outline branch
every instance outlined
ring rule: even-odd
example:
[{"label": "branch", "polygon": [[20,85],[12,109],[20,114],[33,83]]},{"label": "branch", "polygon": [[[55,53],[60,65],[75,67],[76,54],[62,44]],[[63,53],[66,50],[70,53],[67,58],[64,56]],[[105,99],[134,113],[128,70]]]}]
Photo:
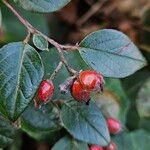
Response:
[{"label": "branch", "polygon": [[80,27],[90,18],[96,13],[100,10],[100,8],[104,5],[106,1],[105,0],[102,2],[99,1],[94,4],[89,11],[88,11],[78,20],[76,24],[77,24],[78,27]]},{"label": "branch", "polygon": [[30,36],[30,34],[36,34],[34,33],[40,34],[44,38],[51,44],[55,47],[56,47],[57,50],[59,54],[61,60],[64,64],[70,74],[73,75],[77,73],[75,70],[74,70],[68,65],[66,60],[63,54],[63,51],[61,50],[77,50],[79,49],[79,45],[77,44],[73,46],[71,45],[62,45],[58,43],[44,34],[42,33],[31,25],[24,17],[20,15],[10,3],[6,0],[2,0],[3,2],[12,12],[19,20],[27,29],[28,30],[28,34],[24,41],[26,44],[29,40]]},{"label": "branch", "polygon": [[50,78],[50,80],[53,80],[62,67],[63,63],[60,61],[58,65],[52,74]]}]

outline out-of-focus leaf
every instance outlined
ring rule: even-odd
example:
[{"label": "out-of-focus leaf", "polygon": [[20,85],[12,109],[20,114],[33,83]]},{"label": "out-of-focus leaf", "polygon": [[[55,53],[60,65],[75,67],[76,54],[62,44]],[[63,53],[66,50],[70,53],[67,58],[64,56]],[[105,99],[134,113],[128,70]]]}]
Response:
[{"label": "out-of-focus leaf", "polygon": [[150,78],[149,78],[142,87],[139,91],[138,94],[137,101],[136,99],[137,105],[137,109],[139,113],[140,116],[143,117],[150,117]]},{"label": "out-of-focus leaf", "polygon": [[117,143],[118,150],[149,150],[150,146],[149,142],[150,140],[150,134],[143,130],[139,130],[129,133],[123,133],[119,135],[115,136],[114,141],[115,139],[116,145]]},{"label": "out-of-focus leaf", "polygon": [[96,103],[100,108],[107,118],[108,117],[113,117],[118,119],[123,123],[125,123],[127,110],[128,109],[129,101],[128,97],[126,95],[119,79],[110,79],[106,78],[105,82],[106,82],[104,86],[104,92],[105,93],[99,94],[94,98],[96,101]]},{"label": "out-of-focus leaf", "polygon": [[66,136],[62,138],[53,146],[52,150],[61,150],[59,149],[64,150],[88,150],[88,146],[87,143],[86,143],[79,141],[78,141],[73,138],[69,136]]},{"label": "out-of-focus leaf", "polygon": [[138,71],[134,74],[133,75],[122,80],[122,84],[124,88],[124,90],[132,101],[136,99],[138,91],[139,91],[142,86],[149,77],[150,73],[150,71],[149,67],[146,67]]},{"label": "out-of-focus leaf", "polygon": [[[1,44],[3,41],[4,43],[14,41],[19,41],[24,39],[27,33],[26,29],[14,15],[2,4],[1,6],[1,10],[3,15],[2,30],[2,36],[0,36],[0,40]],[[18,12],[24,16],[31,24],[42,32],[48,35],[49,32],[47,23],[46,18],[41,14],[37,14],[28,12],[17,8]]]}]

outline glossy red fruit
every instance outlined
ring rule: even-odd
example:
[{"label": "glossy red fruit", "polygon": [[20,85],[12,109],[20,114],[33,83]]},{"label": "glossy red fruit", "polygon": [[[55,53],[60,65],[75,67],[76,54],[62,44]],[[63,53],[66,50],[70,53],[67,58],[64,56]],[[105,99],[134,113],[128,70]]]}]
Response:
[{"label": "glossy red fruit", "polygon": [[95,71],[89,70],[84,71],[80,72],[79,76],[79,80],[81,83],[84,89],[91,91],[101,91],[102,89],[102,85],[103,87],[104,81],[103,76],[99,73]]},{"label": "glossy red fruit", "polygon": [[117,150],[117,147],[115,143],[111,141],[109,145],[105,147],[104,146],[104,150]]},{"label": "glossy red fruit", "polygon": [[103,147],[96,145],[91,145],[89,149],[90,150],[103,150]]},{"label": "glossy red fruit", "polygon": [[106,120],[109,131],[111,134],[116,134],[120,132],[122,128],[121,125],[121,123],[117,120],[113,118],[109,118]]},{"label": "glossy red fruit", "polygon": [[83,88],[81,84],[78,80],[75,80],[71,88],[71,93],[74,98],[75,99],[79,101],[83,101],[88,102],[90,99],[90,92],[84,89]]},{"label": "glossy red fruit", "polygon": [[54,91],[54,86],[51,80],[43,80],[40,85],[38,92],[38,97],[41,101],[46,102],[50,99],[52,98]]}]

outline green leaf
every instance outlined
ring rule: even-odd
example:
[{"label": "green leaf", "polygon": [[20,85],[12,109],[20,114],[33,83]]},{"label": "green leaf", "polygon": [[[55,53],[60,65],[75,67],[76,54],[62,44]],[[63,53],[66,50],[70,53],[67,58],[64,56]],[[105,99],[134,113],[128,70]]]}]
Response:
[{"label": "green leaf", "polygon": [[39,34],[34,34],[33,37],[33,42],[36,47],[41,50],[48,50],[48,41],[45,40],[45,38],[42,38],[44,37]]},{"label": "green leaf", "polygon": [[103,29],[105,30],[100,30],[93,33],[87,36],[80,44],[80,53],[85,62],[95,70],[101,72],[104,76],[109,77],[122,78],[130,75],[141,68],[146,65],[146,61],[138,49],[130,40],[126,35],[118,31],[110,29]]},{"label": "green leaf", "polygon": [[0,148],[6,147],[7,146],[13,142],[14,137],[16,130],[11,124],[8,120],[5,119],[0,116]]},{"label": "green leaf", "polygon": [[141,88],[138,93],[137,99],[136,101],[138,113],[139,113],[140,117],[150,117],[150,77]]},{"label": "green leaf", "polygon": [[149,77],[150,73],[150,69],[148,67],[144,67],[144,68],[138,71],[129,77],[123,79],[122,82],[123,87],[125,92],[126,92],[128,96],[131,100],[132,101],[136,99],[137,97],[137,95],[139,91],[143,85]]},{"label": "green leaf", "polygon": [[59,149],[64,150],[88,150],[88,145],[86,143],[79,141],[78,141],[73,138],[69,136],[66,136],[62,138],[53,146],[52,150],[61,150]]},{"label": "green leaf", "polygon": [[29,128],[34,128],[32,129],[39,131],[37,130],[43,131],[58,130],[61,128],[59,124],[60,124],[59,116],[59,112],[58,108],[54,105],[55,104],[49,103],[45,105],[41,107],[43,108],[39,109],[35,108],[33,102],[32,105],[31,103],[24,112],[21,117],[22,127],[22,128],[27,125],[31,127]]},{"label": "green leaf", "polygon": [[121,83],[119,79],[114,79],[106,78],[105,81],[105,88],[103,94],[96,94],[94,99],[98,107],[100,107],[101,110],[105,116],[110,117],[116,118],[120,120],[123,123],[127,122],[126,121],[126,115],[128,108],[129,104],[129,100],[125,93]]},{"label": "green leaf", "polygon": [[56,11],[60,9],[69,3],[72,0],[42,0],[44,1],[38,0],[13,0],[16,2],[23,8],[30,11],[45,13],[52,12]]},{"label": "green leaf", "polygon": [[28,105],[34,96],[37,89],[42,79],[43,75],[43,68],[42,63],[40,57],[33,47],[32,49],[30,45],[20,42],[16,42],[3,46],[0,50],[0,61],[1,59],[0,68],[0,112],[5,116],[11,120],[14,121],[16,120]]},{"label": "green leaf", "polygon": [[101,112],[97,106],[91,102],[89,106],[85,105],[85,103],[79,103],[74,100],[72,101],[68,101],[64,103],[61,114],[62,121],[64,125],[64,126],[73,137],[77,139],[88,143],[100,145],[104,146],[109,144],[108,143],[110,142],[110,138],[106,123],[104,118]]},{"label": "green leaf", "polygon": [[150,146],[149,144],[150,138],[150,134],[147,132],[143,130],[139,130],[129,133],[123,133],[119,135],[115,136],[114,141],[115,139],[116,145],[117,143],[118,150],[149,150]]}]

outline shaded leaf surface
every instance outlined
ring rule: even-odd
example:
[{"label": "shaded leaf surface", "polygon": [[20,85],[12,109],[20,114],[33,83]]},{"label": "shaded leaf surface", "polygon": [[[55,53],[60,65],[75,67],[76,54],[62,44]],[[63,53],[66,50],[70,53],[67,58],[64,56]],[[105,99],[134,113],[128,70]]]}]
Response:
[{"label": "shaded leaf surface", "polygon": [[88,145],[86,143],[79,141],[76,140],[69,136],[66,136],[62,138],[53,146],[52,150],[61,150],[59,149],[64,150],[88,150]]},{"label": "shaded leaf surface", "polygon": [[8,120],[5,119],[0,116],[0,146],[1,148],[7,146],[13,142],[14,137],[16,130],[11,124]]},{"label": "shaded leaf surface", "polygon": [[45,105],[41,107],[43,108],[39,109],[35,108],[33,102],[24,112],[21,117],[22,127],[27,126],[27,125],[31,127],[29,128],[34,128],[32,129],[39,131],[37,130],[43,131],[58,130],[60,129],[59,122],[60,124],[59,119],[59,111],[55,106],[54,104],[50,103],[49,103]]},{"label": "shaded leaf surface", "polygon": [[40,57],[36,51],[31,46],[27,44],[23,44],[22,42],[16,42],[6,45],[0,49],[0,101],[0,112],[11,120],[14,121],[16,120],[27,106],[32,99],[42,79],[43,75],[43,68],[42,63]]}]

